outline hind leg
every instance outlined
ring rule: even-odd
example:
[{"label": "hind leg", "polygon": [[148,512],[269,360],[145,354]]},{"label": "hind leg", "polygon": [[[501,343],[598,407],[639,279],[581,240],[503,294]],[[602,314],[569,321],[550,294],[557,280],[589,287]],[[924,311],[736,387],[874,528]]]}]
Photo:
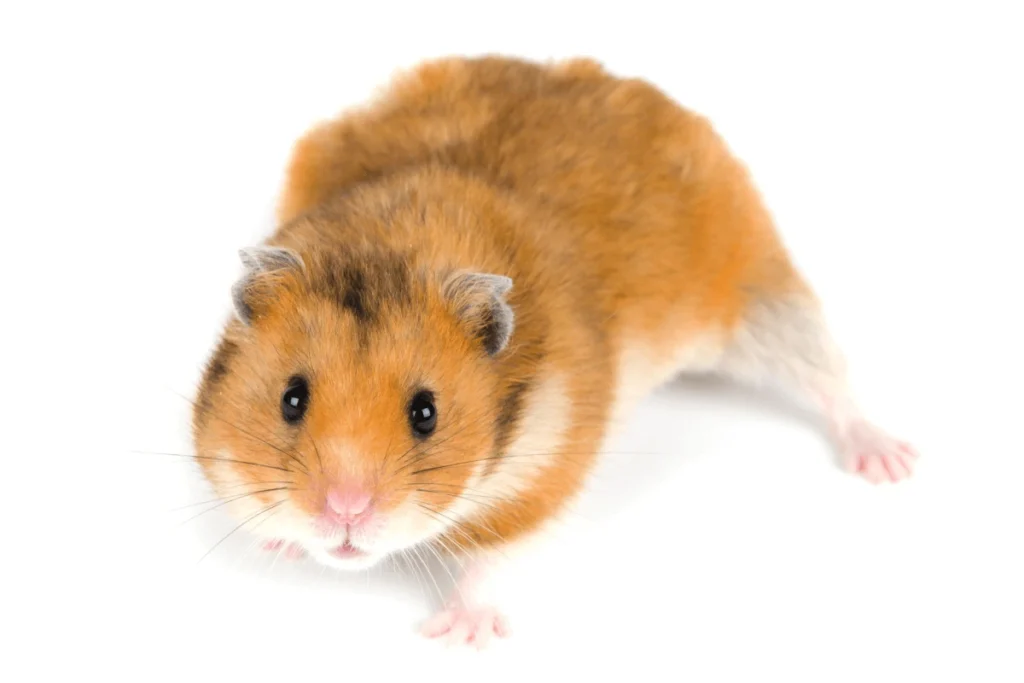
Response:
[{"label": "hind leg", "polygon": [[808,288],[793,274],[781,292],[774,288],[754,292],[745,307],[740,323],[734,330],[723,355],[721,367],[727,373],[745,381],[775,383],[805,399],[825,417],[848,470],[860,473],[872,482],[898,481],[911,475],[917,455],[908,444],[892,437],[868,420],[850,395],[845,376],[845,361],[830,335],[817,300]]}]

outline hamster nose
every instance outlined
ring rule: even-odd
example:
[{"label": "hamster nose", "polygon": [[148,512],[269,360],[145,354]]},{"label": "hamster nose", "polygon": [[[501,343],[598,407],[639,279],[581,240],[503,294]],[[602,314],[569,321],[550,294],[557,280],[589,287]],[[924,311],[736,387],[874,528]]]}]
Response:
[{"label": "hamster nose", "polygon": [[342,486],[333,488],[327,492],[325,515],[330,521],[340,524],[356,524],[368,517],[371,500],[371,496],[365,489],[355,486]]}]

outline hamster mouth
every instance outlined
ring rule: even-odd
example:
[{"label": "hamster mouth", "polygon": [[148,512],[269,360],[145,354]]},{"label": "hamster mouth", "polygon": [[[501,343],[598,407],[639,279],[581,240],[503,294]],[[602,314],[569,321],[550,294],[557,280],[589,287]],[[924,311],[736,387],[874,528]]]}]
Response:
[{"label": "hamster mouth", "polygon": [[366,553],[350,544],[350,542],[346,540],[343,544],[328,551],[333,556],[340,559],[349,559],[360,558],[366,556]]}]

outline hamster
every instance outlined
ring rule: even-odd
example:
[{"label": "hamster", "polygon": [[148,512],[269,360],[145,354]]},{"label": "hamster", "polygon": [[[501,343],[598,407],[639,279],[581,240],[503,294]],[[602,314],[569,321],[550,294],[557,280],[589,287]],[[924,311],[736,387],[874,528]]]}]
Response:
[{"label": "hamster", "polygon": [[843,357],[828,334],[816,295],[793,265],[747,172],[706,119],[685,109],[645,81],[617,78],[589,58],[549,64],[497,57],[437,59],[400,75],[375,100],[307,133],[295,146],[279,206],[278,228],[264,244],[241,250],[243,273],[231,292],[235,311],[204,371],[193,419],[195,449],[204,474],[243,528],[266,539],[266,547],[342,569],[362,569],[421,545],[439,553],[458,554],[465,571],[449,601],[423,628],[425,634],[481,645],[510,631],[504,616],[477,595],[494,554],[544,528],[581,490],[609,431],[645,394],[683,371],[716,371],[747,382],[774,381],[808,400],[826,418],[846,467],[873,482],[904,479],[913,468],[917,453],[867,420],[846,389]]}]

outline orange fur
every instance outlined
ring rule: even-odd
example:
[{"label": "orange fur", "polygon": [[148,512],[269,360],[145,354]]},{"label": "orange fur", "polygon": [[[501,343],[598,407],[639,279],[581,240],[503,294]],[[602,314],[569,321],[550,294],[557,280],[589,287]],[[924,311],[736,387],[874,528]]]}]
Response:
[{"label": "orange fur", "polygon": [[[264,279],[259,314],[251,329],[233,321],[201,389],[195,424],[198,451],[211,457],[224,449],[256,465],[233,465],[247,481],[270,488],[285,468],[295,507],[315,515],[332,480],[352,475],[369,482],[386,512],[414,499],[442,515],[466,485],[474,466],[458,464],[502,456],[495,416],[524,384],[524,412],[541,377],[564,377],[570,422],[553,458],[535,454],[544,469],[523,492],[494,499],[444,534],[451,546],[498,544],[532,531],[563,508],[582,485],[604,438],[619,381],[617,360],[629,344],[641,344],[655,363],[704,338],[723,349],[754,296],[811,295],[789,261],[747,173],[704,118],[683,109],[646,82],[614,78],[589,59],[548,66],[501,58],[434,61],[403,75],[375,102],[310,131],[296,146],[279,209],[280,227],[269,243],[294,249],[306,263],[305,272]],[[445,274],[462,268],[511,276],[515,284],[508,299],[517,316],[511,345],[495,359],[484,358],[439,293]],[[396,254],[414,282],[411,306],[384,310],[371,334],[337,305],[312,292],[337,263],[357,258],[373,263],[377,253]],[[429,382],[440,398],[438,440],[451,438],[409,469],[399,455],[417,449],[404,421],[405,401],[416,382]],[[298,366],[314,375],[314,398],[301,433],[281,423],[278,409],[281,386]],[[340,442],[321,469],[315,451]],[[300,453],[305,475],[282,451]],[[218,461],[206,459],[207,471],[216,482]],[[277,493],[260,495],[269,504]]]}]

